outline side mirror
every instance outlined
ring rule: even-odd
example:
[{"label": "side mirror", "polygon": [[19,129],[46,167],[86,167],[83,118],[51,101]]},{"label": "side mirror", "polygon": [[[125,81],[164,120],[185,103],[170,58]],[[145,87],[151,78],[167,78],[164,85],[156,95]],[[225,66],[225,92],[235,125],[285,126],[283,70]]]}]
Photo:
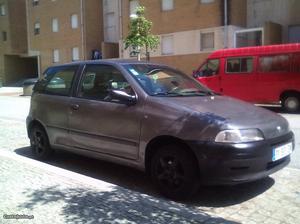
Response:
[{"label": "side mirror", "polygon": [[116,99],[120,100],[122,102],[126,103],[128,105],[132,105],[136,104],[137,100],[136,96],[134,95],[130,95],[125,92],[121,90],[113,89],[111,89],[111,96]]},{"label": "side mirror", "polygon": [[193,71],[193,76],[194,78],[198,78],[202,76],[203,76],[203,72],[201,71]]}]

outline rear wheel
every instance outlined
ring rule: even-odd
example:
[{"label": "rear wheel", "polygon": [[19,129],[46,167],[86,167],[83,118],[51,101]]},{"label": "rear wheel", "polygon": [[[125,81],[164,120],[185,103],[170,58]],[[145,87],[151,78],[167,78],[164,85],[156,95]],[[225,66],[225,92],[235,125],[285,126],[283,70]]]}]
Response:
[{"label": "rear wheel", "polygon": [[283,97],[282,101],[282,105],[286,111],[291,112],[295,112],[299,110],[300,106],[300,96],[296,95],[289,95],[284,97]]},{"label": "rear wheel", "polygon": [[198,168],[195,160],[193,156],[186,150],[182,149],[175,145],[170,145],[159,148],[156,153],[152,159],[151,164],[151,175],[154,182],[162,194],[167,197],[176,200],[182,200],[187,198],[191,196],[197,190],[198,184]]},{"label": "rear wheel", "polygon": [[50,146],[47,134],[43,128],[37,125],[32,128],[31,127],[30,136],[30,142],[33,154],[36,159],[41,160],[46,160],[50,158],[53,153],[53,149]]}]

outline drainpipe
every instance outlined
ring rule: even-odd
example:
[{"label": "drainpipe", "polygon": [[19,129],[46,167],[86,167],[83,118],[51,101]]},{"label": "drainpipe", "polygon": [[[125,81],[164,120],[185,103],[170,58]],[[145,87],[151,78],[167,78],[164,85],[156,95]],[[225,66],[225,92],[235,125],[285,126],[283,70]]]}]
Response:
[{"label": "drainpipe", "polygon": [[124,57],[123,42],[123,25],[122,21],[123,23],[122,12],[122,0],[120,0],[118,1],[119,17],[119,39],[120,37],[119,42],[119,49],[120,47],[119,51],[121,54],[120,53],[119,58],[123,58]]},{"label": "drainpipe", "polygon": [[82,50],[81,55],[82,53],[82,59],[85,60],[85,45],[84,30],[85,32],[84,28],[85,30],[84,23],[84,5],[83,0],[80,0],[80,9],[81,19],[80,17],[81,23],[81,43],[82,47],[81,45]]},{"label": "drainpipe", "polygon": [[224,0],[224,48],[228,48],[228,1],[226,0]]}]

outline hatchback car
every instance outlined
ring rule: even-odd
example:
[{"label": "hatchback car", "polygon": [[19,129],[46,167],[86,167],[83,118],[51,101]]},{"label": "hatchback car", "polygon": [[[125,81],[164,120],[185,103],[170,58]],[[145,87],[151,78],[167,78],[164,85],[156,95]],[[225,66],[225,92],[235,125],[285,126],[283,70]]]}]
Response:
[{"label": "hatchback car", "polygon": [[27,123],[28,134],[33,152],[37,159],[44,160],[49,158],[56,148],[137,168],[150,174],[154,182],[165,196],[174,199],[182,199],[194,193],[199,183],[206,184],[236,184],[264,178],[287,165],[290,160],[290,155],[294,148],[294,134],[290,131],[288,122],[282,117],[272,112],[232,98],[218,95],[181,72],[168,66],[143,62],[120,60],[101,60],[80,62],[58,66],[50,67],[34,87]]}]

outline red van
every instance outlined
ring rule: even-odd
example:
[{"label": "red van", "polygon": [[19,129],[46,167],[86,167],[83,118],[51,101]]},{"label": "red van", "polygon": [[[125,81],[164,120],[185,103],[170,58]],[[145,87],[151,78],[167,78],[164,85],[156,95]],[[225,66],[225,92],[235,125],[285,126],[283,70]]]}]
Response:
[{"label": "red van", "polygon": [[281,104],[288,112],[296,112],[300,107],[300,43],[288,44],[264,46],[217,50],[211,54],[208,58],[193,74],[196,79],[218,93],[238,98],[250,102],[264,104]]}]

